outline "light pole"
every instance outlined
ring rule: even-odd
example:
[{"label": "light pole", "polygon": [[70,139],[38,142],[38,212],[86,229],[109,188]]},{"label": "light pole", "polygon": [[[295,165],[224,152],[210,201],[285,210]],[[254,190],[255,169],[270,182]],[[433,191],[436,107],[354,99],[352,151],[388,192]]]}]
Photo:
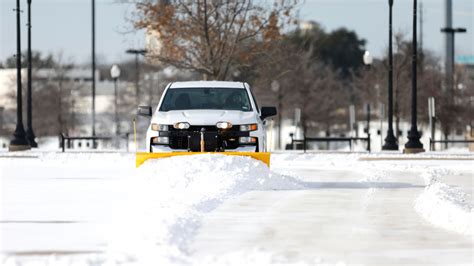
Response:
[{"label": "light pole", "polygon": [[[92,135],[94,138],[96,134],[95,125],[96,120],[95,107],[95,103],[96,85],[96,81],[95,72],[96,68],[95,55],[95,0],[92,0]],[[93,144],[93,148],[96,148],[96,142],[94,139]]]},{"label": "light pole", "polygon": [[28,61],[28,69],[27,74],[28,78],[27,89],[27,125],[26,136],[27,140],[32,148],[38,148],[38,145],[35,140],[35,136],[32,125],[32,66],[31,43],[31,4],[32,0],[27,0],[28,6],[28,49],[27,53]]},{"label": "light pole", "polygon": [[389,58],[388,93],[388,127],[387,134],[384,145],[383,144],[382,150],[398,150],[398,144],[393,132],[393,57],[392,38],[393,34],[392,33],[392,18],[393,0],[389,0]]},{"label": "light pole", "polygon": [[[469,105],[470,113],[472,114],[474,111],[473,105],[474,97],[474,96],[471,95],[469,98]],[[473,124],[474,124],[473,122],[473,118],[474,117],[470,116],[470,137],[472,138],[474,137]]]},{"label": "light pole", "polygon": [[[77,89],[79,88],[74,88],[76,89],[71,90],[71,109],[72,113],[71,113],[72,131],[74,133],[76,133],[76,102],[78,98],[80,95],[79,91]],[[80,83],[82,82],[80,81],[79,81]]]},{"label": "light pole", "polygon": [[412,102],[411,115],[412,117],[411,122],[411,126],[410,130],[408,134],[408,141],[405,145],[404,153],[417,153],[424,152],[423,145],[420,141],[420,134],[417,128],[417,0],[414,0],[413,21],[413,27],[412,62]]},{"label": "light pole", "polygon": [[[368,137],[368,147],[369,153],[371,149],[370,136],[370,111],[371,113],[370,105],[370,101],[367,105],[367,128],[366,132]],[[373,57],[369,51],[365,51],[363,58],[364,64],[368,67],[366,68],[370,69],[373,63]]]},{"label": "light pole", "polygon": [[455,34],[460,33],[465,33],[467,32],[466,28],[455,28],[447,27],[441,29],[441,32],[445,33],[448,35],[450,35],[449,38],[451,42],[449,46],[450,49],[449,54],[449,58],[446,58],[447,63],[446,64],[446,85],[447,89],[449,92],[451,97],[453,97],[454,93],[454,83],[455,63],[455,59],[454,61],[455,53]]},{"label": "light pole", "polygon": [[30,146],[26,138],[26,134],[24,128],[22,120],[22,98],[21,62],[21,44],[20,21],[20,0],[16,0],[16,9],[17,35],[17,52],[16,56],[17,78],[17,121],[16,128],[13,135],[14,137],[11,141],[9,147],[9,151],[16,151],[29,150]]},{"label": "light pole", "polygon": [[145,87],[148,93],[148,106],[151,106],[152,95],[152,91],[151,89],[153,81],[152,78],[151,74],[145,74],[144,77],[144,81]]},{"label": "light pole", "polygon": [[445,33],[445,49],[446,47],[445,58],[446,90],[452,95],[454,91],[454,81],[453,77],[454,71],[454,66],[455,44],[455,34],[460,33],[465,33],[467,30],[464,28],[453,28],[453,9],[452,0],[445,0],[445,27],[441,29],[441,32]]},{"label": "light pole", "polygon": [[136,69],[135,74],[135,78],[136,96],[136,103],[138,106],[139,102],[139,75],[140,77],[139,68],[139,61],[138,56],[141,55],[145,55],[147,52],[147,50],[143,49],[130,49],[126,50],[126,53],[135,55],[135,67]]},{"label": "light pole", "polygon": [[120,69],[117,65],[113,65],[110,71],[110,74],[114,81],[114,95],[115,97],[114,102],[115,107],[114,108],[115,113],[116,135],[118,136],[120,132],[120,129],[118,117],[118,98],[117,81],[120,75]]},{"label": "light pole", "polygon": [[282,122],[281,124],[282,114],[281,110],[282,108],[282,95],[280,85],[278,81],[277,80],[273,80],[271,84],[271,90],[275,93],[277,93],[278,109],[278,140],[277,145],[278,149],[281,149],[281,131]]},{"label": "light pole", "polygon": [[380,126],[380,130],[379,130],[381,149],[383,146],[384,141],[383,136],[383,123],[385,115],[385,105],[382,101],[381,103],[381,95],[380,86],[379,84],[375,84],[375,87],[374,85],[377,94],[377,98],[379,102],[379,106]]}]

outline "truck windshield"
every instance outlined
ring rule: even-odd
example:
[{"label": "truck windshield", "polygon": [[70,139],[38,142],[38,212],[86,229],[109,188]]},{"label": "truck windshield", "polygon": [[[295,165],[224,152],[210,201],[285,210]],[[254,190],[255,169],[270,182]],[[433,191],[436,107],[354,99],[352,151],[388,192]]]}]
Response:
[{"label": "truck windshield", "polygon": [[235,110],[247,112],[252,110],[249,98],[246,90],[238,88],[181,88],[177,89],[168,89],[160,108],[160,111],[189,110],[200,110],[204,109],[223,110]]}]

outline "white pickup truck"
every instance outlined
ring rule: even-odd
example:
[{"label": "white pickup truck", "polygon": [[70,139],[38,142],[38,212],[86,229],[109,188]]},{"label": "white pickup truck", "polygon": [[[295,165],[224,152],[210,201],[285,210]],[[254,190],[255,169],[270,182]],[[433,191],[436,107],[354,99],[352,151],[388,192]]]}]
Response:
[{"label": "white pickup truck", "polygon": [[222,152],[226,151],[245,152],[266,152],[266,138],[264,120],[269,117],[276,115],[277,111],[275,107],[265,107],[259,108],[249,85],[241,82],[205,81],[194,81],[192,82],[176,82],[168,84],[153,115],[151,106],[139,106],[138,115],[151,117],[151,122],[146,134],[146,146],[148,152],[172,152],[176,151],[203,152]]}]

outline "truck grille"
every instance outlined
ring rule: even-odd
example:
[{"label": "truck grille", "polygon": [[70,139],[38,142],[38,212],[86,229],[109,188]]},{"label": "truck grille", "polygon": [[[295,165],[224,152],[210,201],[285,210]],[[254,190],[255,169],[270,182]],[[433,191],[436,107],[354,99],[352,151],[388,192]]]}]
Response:
[{"label": "truck grille", "polygon": [[[218,139],[217,135],[219,131],[215,126],[192,126],[185,131],[193,133],[189,136],[169,136],[169,147],[172,149],[182,149],[186,150],[189,148],[193,151],[200,151],[200,132],[203,127],[206,133],[205,136],[205,150],[211,152],[216,151],[222,146],[222,142],[225,141],[227,145],[226,144],[226,149],[235,149],[239,147],[238,137],[223,139]],[[233,132],[231,131],[239,131],[240,127],[235,125],[230,129],[225,131]],[[169,129],[170,132],[176,131],[180,131],[179,129],[175,129],[171,126]],[[191,145],[189,145],[189,141],[191,141]]]}]

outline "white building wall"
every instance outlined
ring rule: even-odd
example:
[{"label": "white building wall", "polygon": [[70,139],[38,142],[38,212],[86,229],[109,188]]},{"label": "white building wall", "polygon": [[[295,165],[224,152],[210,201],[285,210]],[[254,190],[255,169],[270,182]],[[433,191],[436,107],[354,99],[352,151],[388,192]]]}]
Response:
[{"label": "white building wall", "polygon": [[[16,108],[16,101],[12,101],[8,94],[14,93],[15,96],[17,88],[16,81],[17,69],[0,69],[0,106],[6,109],[12,109]],[[25,85],[26,77],[26,69],[22,69],[21,73],[23,82]]]}]

